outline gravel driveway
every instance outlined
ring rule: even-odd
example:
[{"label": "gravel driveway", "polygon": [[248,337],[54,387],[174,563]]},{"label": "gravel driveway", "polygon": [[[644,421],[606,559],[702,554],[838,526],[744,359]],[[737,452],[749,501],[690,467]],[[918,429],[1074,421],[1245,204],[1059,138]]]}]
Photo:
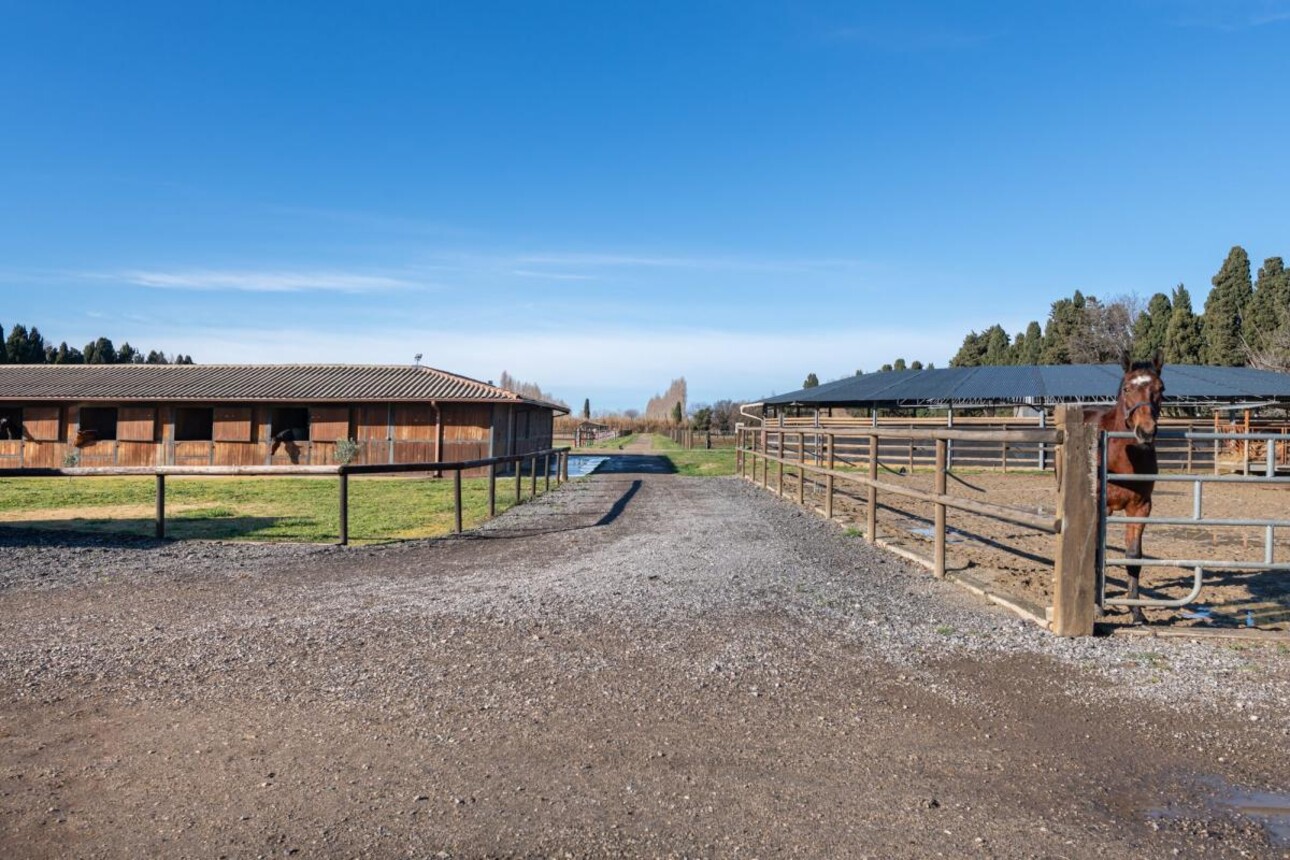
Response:
[{"label": "gravel driveway", "polygon": [[0,857],[179,857],[894,856],[1070,857],[1290,856],[1261,824],[1224,804],[1233,792],[1286,791],[1290,759],[1290,656],[1283,647],[1154,640],[1058,640],[740,481],[637,472],[624,460],[618,471],[574,482],[459,538],[360,548],[98,541],[0,529]]}]

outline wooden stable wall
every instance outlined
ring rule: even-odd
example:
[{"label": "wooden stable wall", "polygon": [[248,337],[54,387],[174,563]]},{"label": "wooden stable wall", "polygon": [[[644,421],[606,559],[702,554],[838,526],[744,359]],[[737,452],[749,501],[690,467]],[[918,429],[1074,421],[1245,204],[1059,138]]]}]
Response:
[{"label": "wooden stable wall", "polygon": [[[78,450],[79,465],[86,467],[177,465],[190,466],[334,465],[337,440],[355,439],[361,444],[355,463],[373,464],[459,461],[526,453],[551,447],[553,415],[550,409],[474,403],[446,403],[285,406],[280,408],[308,408],[309,440],[288,442],[271,454],[273,434],[281,429],[271,426],[276,405],[182,404],[118,406],[116,440],[94,440],[74,449],[81,407],[77,405],[43,405],[23,407],[24,440],[0,440],[0,468],[62,467],[69,451]],[[176,440],[176,409],[212,408],[211,439],[184,441]]]}]

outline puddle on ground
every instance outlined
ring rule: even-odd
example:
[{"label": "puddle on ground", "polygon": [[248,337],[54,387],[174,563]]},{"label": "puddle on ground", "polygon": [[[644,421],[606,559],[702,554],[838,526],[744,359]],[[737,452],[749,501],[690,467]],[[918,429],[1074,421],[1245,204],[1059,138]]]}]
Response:
[{"label": "puddle on ground", "polygon": [[[952,529],[946,529],[946,544],[961,543],[968,539],[960,533]],[[929,527],[908,528],[909,532],[929,540],[933,540],[933,529]]]},{"label": "puddle on ground", "polygon": [[568,459],[568,474],[570,478],[590,475],[605,462],[610,458],[603,456],[570,455]]},{"label": "puddle on ground", "polygon": [[[1219,777],[1201,779],[1203,783],[1213,788],[1215,793],[1208,800],[1209,811],[1239,815],[1256,822],[1264,828],[1273,844],[1282,847],[1290,846],[1290,792],[1245,791],[1235,788]],[[1150,816],[1161,819],[1182,818],[1188,814],[1183,810],[1154,810]]]},{"label": "puddle on ground", "polygon": [[1229,788],[1214,799],[1215,806],[1225,808],[1260,822],[1267,830],[1274,844],[1290,846],[1290,794],[1267,792],[1244,792]]}]

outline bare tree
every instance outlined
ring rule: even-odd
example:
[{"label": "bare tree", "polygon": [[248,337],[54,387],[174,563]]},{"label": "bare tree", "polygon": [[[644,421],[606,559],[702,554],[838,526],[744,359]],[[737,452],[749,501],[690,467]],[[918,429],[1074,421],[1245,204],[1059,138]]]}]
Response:
[{"label": "bare tree", "polygon": [[1134,326],[1143,309],[1143,301],[1137,295],[1125,295],[1103,302],[1091,296],[1085,302],[1081,330],[1069,341],[1068,348],[1071,362],[1095,364],[1120,361],[1122,355],[1132,348]]}]

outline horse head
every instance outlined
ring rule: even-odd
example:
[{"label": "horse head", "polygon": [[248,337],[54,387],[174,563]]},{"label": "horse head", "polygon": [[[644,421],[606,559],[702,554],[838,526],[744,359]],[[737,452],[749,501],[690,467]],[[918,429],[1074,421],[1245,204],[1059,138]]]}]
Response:
[{"label": "horse head", "polygon": [[1123,365],[1125,371],[1117,399],[1116,407],[1126,428],[1134,433],[1138,444],[1153,446],[1158,428],[1158,422],[1165,388],[1160,376],[1163,366],[1162,356],[1158,353],[1149,361],[1132,362],[1126,354]]}]

